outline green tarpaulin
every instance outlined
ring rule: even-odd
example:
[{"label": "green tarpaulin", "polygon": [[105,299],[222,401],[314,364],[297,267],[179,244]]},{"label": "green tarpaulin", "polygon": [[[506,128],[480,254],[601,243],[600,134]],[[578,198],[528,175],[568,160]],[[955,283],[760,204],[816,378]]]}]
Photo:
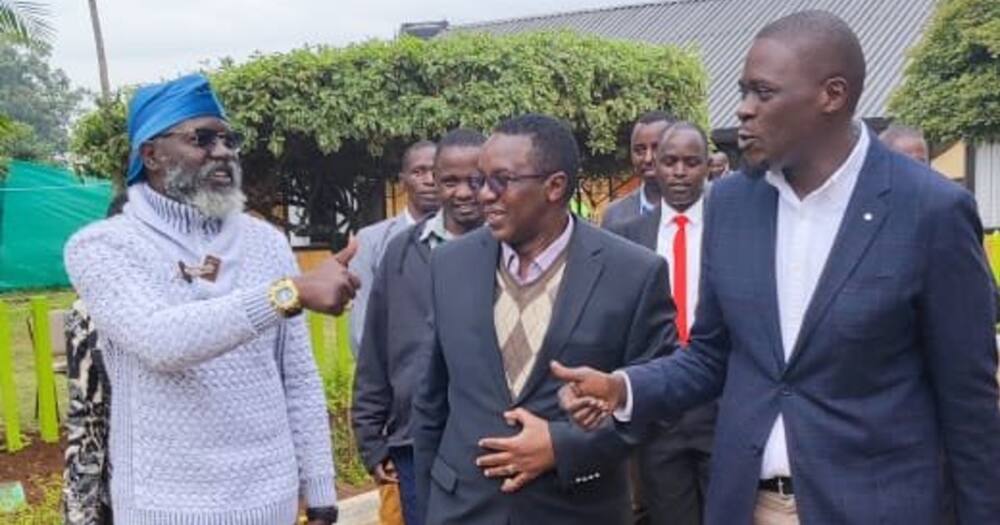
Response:
[{"label": "green tarpaulin", "polygon": [[65,243],[72,234],[88,223],[104,217],[113,192],[109,181],[86,178],[82,179],[70,171],[54,167],[12,160],[6,178],[0,181],[0,292],[20,289],[68,285],[62,254]]}]

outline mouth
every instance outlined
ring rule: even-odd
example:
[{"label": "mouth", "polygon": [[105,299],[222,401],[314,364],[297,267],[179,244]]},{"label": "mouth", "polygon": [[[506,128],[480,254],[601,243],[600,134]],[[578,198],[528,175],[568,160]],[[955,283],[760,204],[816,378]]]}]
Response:
[{"label": "mouth", "polygon": [[738,131],[738,148],[741,150],[745,150],[749,148],[757,142],[757,137],[749,133],[742,131]]},{"label": "mouth", "polygon": [[492,227],[497,226],[503,219],[506,215],[503,211],[495,209],[491,209],[487,208],[489,209],[484,210],[484,217],[486,222]]},{"label": "mouth", "polygon": [[234,180],[231,171],[227,168],[219,168],[208,173],[207,180],[212,184],[216,186],[228,186],[233,184]]},{"label": "mouth", "polygon": [[479,211],[477,206],[473,204],[457,204],[453,206],[453,210],[458,214],[467,215],[475,213]]}]

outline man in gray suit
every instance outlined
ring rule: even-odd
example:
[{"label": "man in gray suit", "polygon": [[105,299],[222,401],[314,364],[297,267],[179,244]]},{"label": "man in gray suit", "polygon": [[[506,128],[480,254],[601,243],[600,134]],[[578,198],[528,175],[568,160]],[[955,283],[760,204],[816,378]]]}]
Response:
[{"label": "man in gray suit", "polygon": [[439,204],[433,177],[433,167],[436,150],[435,142],[423,140],[411,145],[404,153],[399,178],[408,198],[407,206],[402,213],[361,229],[356,236],[357,251],[350,263],[349,269],[360,279],[361,286],[353,302],[350,315],[350,339],[352,355],[356,358],[360,348],[368,299],[376,271],[389,241],[398,234],[425,217],[437,211]]},{"label": "man in gray suit", "polygon": [[627,195],[609,204],[602,217],[601,227],[606,229],[614,225],[632,220],[636,217],[655,211],[660,206],[661,196],[656,180],[654,158],[659,140],[666,128],[675,122],[674,118],[664,111],[652,111],[641,115],[634,125],[630,141],[630,158],[633,175],[643,180],[640,187]]},{"label": "man in gray suit", "polygon": [[611,426],[589,434],[571,423],[558,406],[558,382],[548,372],[548,362],[554,358],[607,371],[648,359],[675,339],[666,262],[651,252],[574,217],[566,210],[579,170],[579,151],[568,125],[542,115],[523,115],[501,124],[483,147],[478,164],[484,180],[479,194],[488,226],[435,249],[431,263],[431,306],[434,332],[429,364],[415,398],[411,423],[418,494],[427,524],[502,525],[517,523],[549,525],[591,523],[625,525],[631,521],[625,459],[636,435],[620,434]]}]

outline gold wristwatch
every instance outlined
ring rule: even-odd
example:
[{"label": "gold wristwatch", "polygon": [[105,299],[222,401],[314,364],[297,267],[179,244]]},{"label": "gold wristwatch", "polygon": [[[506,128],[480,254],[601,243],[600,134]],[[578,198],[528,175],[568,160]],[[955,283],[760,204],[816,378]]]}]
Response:
[{"label": "gold wristwatch", "polygon": [[274,282],[269,289],[268,295],[271,305],[281,315],[286,318],[292,317],[301,313],[303,308],[300,301],[299,292],[293,281],[289,278],[285,277]]}]

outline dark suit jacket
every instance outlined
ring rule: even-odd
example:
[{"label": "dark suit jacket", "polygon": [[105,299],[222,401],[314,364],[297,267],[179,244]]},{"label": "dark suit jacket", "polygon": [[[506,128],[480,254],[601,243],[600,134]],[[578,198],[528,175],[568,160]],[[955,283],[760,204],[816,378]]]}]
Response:
[{"label": "dark suit jacket", "polygon": [[[708,452],[711,450],[718,404],[713,401],[687,410],[676,419],[663,422],[649,438],[659,440],[681,438],[685,446]],[[629,221],[611,225],[608,230],[656,253],[662,206],[652,213],[638,216]],[[704,213],[707,214],[709,199],[707,193],[703,198]]]},{"label": "dark suit jacket", "polygon": [[615,225],[630,221],[640,216],[641,197],[642,185],[640,187],[621,198],[610,203],[604,212],[600,224],[601,228],[608,229]]},{"label": "dark suit jacket", "polygon": [[797,344],[786,364],[779,325],[775,270],[777,191],[763,179],[736,175],[715,183],[704,236],[701,293],[690,349],[640,368],[630,368],[635,423],[676,411],[722,393],[707,505],[708,524],[748,523],[752,514],[764,445],[779,412],[783,414],[798,510],[803,523],[930,525],[939,521],[942,496],[942,448],[953,472],[960,523],[996,523],[1000,517],[1000,424],[993,298],[974,199],[966,190],[873,140],[825,268],[804,318]]},{"label": "dark suit jacket", "polygon": [[[485,227],[436,249],[432,257],[432,299],[436,339],[429,367],[414,402],[413,432],[418,493],[429,524],[629,524],[630,506],[624,459],[635,441],[608,426],[593,433],[584,432],[568,420],[558,403],[557,392],[561,384],[548,371],[549,362],[555,358],[570,366],[586,365],[607,371],[650,359],[676,338],[665,261],[645,250],[577,219],[568,249],[566,268],[549,327],[532,373],[518,398],[511,398],[495,333],[494,312],[495,282],[500,246]],[[484,437],[513,435],[520,431],[504,423],[502,413],[519,406],[548,421],[557,463],[555,470],[545,473],[511,496],[500,492],[500,481],[486,478],[473,461],[484,452],[476,443]]]},{"label": "dark suit jacket", "polygon": [[428,324],[430,313],[430,269],[431,249],[420,238],[428,219],[424,219],[393,238],[389,243],[378,267],[368,301],[368,310],[365,314],[365,331],[357,359],[351,415],[355,436],[364,464],[370,472],[387,457],[390,447],[411,444],[409,425],[413,393],[422,376],[433,334]]}]

